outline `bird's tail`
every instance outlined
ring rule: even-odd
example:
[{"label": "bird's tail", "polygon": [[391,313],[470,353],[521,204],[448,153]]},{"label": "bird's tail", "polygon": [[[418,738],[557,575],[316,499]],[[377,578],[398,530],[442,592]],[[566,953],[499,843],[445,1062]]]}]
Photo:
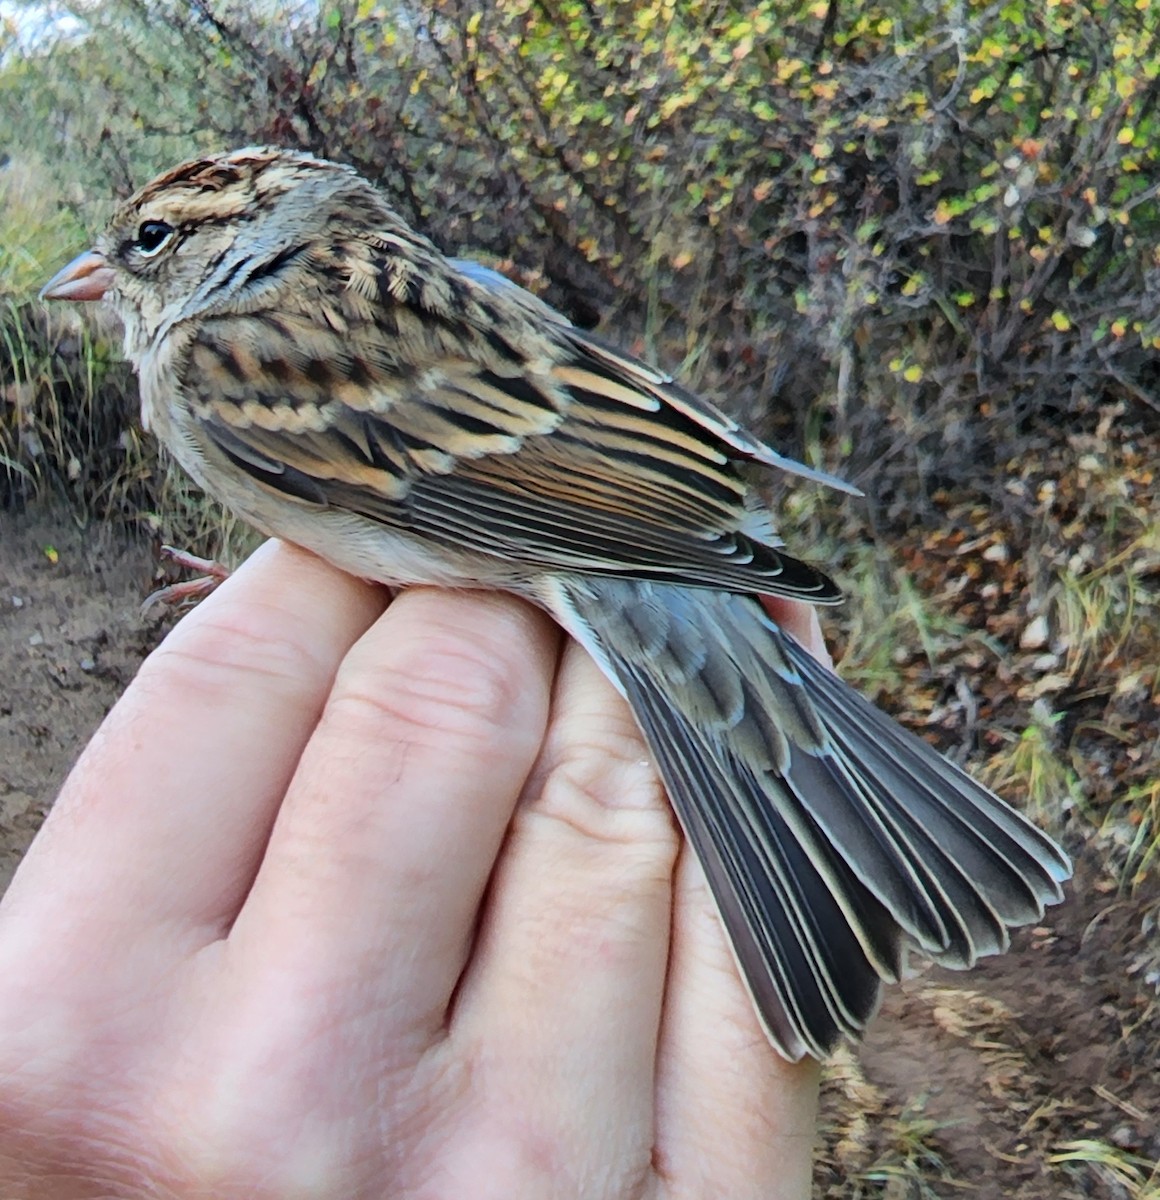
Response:
[{"label": "bird's tail", "polygon": [[1008,947],[1008,928],[1038,921],[1046,905],[1059,901],[1071,866],[1065,853],[1029,821],[845,685],[772,621],[753,597],[621,579],[556,577],[548,601],[559,621],[586,646],[628,699],[644,732],[683,828],[701,861],[744,978],[772,1041],[789,1058],[826,1055],[843,1036],[858,1037],[877,1007],[882,981],[900,977],[910,945],[948,966],[961,968]]}]

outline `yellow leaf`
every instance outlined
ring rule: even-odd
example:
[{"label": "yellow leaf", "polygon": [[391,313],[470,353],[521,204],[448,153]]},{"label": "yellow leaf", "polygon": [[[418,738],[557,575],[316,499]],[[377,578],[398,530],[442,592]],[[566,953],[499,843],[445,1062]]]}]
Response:
[{"label": "yellow leaf", "polygon": [[1071,322],[1067,315],[1057,309],[1051,316],[1051,320],[1056,330],[1063,332],[1071,329]]},{"label": "yellow leaf", "polygon": [[903,377],[907,382],[916,383],[920,381],[923,377],[923,369],[916,364],[912,364],[903,371]]}]

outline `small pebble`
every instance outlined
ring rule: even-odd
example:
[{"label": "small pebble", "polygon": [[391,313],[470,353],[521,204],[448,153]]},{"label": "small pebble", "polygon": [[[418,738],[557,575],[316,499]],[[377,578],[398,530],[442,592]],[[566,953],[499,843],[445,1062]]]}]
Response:
[{"label": "small pebble", "polygon": [[33,647],[39,646],[44,643],[44,636],[38,632],[33,634],[29,637],[28,644]]},{"label": "small pebble", "polygon": [[1042,613],[1032,618],[1024,628],[1019,639],[1019,647],[1024,650],[1036,650],[1044,648],[1048,643],[1050,635],[1050,629],[1047,619]]},{"label": "small pebble", "polygon": [[84,657],[79,662],[79,669],[86,673],[94,671],[96,666],[94,659],[90,657]]}]

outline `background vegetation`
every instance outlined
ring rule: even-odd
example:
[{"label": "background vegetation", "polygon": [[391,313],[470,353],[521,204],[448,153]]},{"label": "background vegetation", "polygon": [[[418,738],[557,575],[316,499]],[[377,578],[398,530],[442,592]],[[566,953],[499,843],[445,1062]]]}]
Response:
[{"label": "background vegetation", "polygon": [[[1021,795],[1086,855],[1100,884],[1154,929],[1160,889],[1160,625],[1160,535],[1155,468],[1160,448],[1160,111],[1160,11],[1146,0],[908,0],[886,4],[780,0],[540,0],[260,3],[256,0],[76,0],[74,4],[6,7],[0,46],[0,480],[2,505],[53,494],[83,518],[141,522],[195,548],[228,553],[235,530],[156,459],[135,428],[133,379],[117,358],[115,331],[37,306],[34,291],[99,225],[112,204],[157,171],[197,152],[261,141],[293,145],[353,163],[444,249],[484,257],[585,324],[603,323],[642,353],[662,359],[790,450],[846,475],[868,494],[855,506],[800,488],[780,501],[788,540],[841,567],[857,599],[841,627],[845,673],[885,701],[903,696],[908,721]],[[853,1161],[834,1151],[819,1170],[865,1189],[840,1195],[918,1195],[937,1178],[924,1131],[895,1110]],[[1062,1179],[1112,1178],[1126,1196],[1160,1195],[1138,1147],[1092,1138],[1079,1149],[1054,1149]],[[1155,989],[1160,959],[1144,955],[1132,970]],[[1133,1035],[1155,1037],[1154,1003]]]}]

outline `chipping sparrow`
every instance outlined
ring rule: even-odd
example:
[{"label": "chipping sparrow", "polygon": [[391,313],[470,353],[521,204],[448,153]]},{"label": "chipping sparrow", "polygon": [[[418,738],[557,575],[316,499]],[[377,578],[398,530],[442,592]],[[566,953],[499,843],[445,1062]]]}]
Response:
[{"label": "chipping sparrow", "polygon": [[632,706],[683,827],[702,863],[745,981],[771,1041],[786,1057],[821,1056],[866,1027],[885,981],[900,977],[910,945],[951,967],[1006,948],[1009,928],[1038,920],[1071,871],[1067,856],[1025,819],[849,689],[766,616],[756,597],[764,593],[832,605],[841,595],[822,572],[784,553],[749,477],[752,463],[854,489],[779,455],[667,376],[593,336],[489,269],[449,259],[400,220],[371,185],[345,167],[281,149],[248,149],[189,162],[154,180],[121,207],[94,250],[69,263],[43,290],[48,299],[94,300],[107,295],[124,320],[126,352],[140,372],[143,419],[201,486],[262,530],[307,547],[348,572],[377,581],[507,589],[542,605],[588,650]]}]

